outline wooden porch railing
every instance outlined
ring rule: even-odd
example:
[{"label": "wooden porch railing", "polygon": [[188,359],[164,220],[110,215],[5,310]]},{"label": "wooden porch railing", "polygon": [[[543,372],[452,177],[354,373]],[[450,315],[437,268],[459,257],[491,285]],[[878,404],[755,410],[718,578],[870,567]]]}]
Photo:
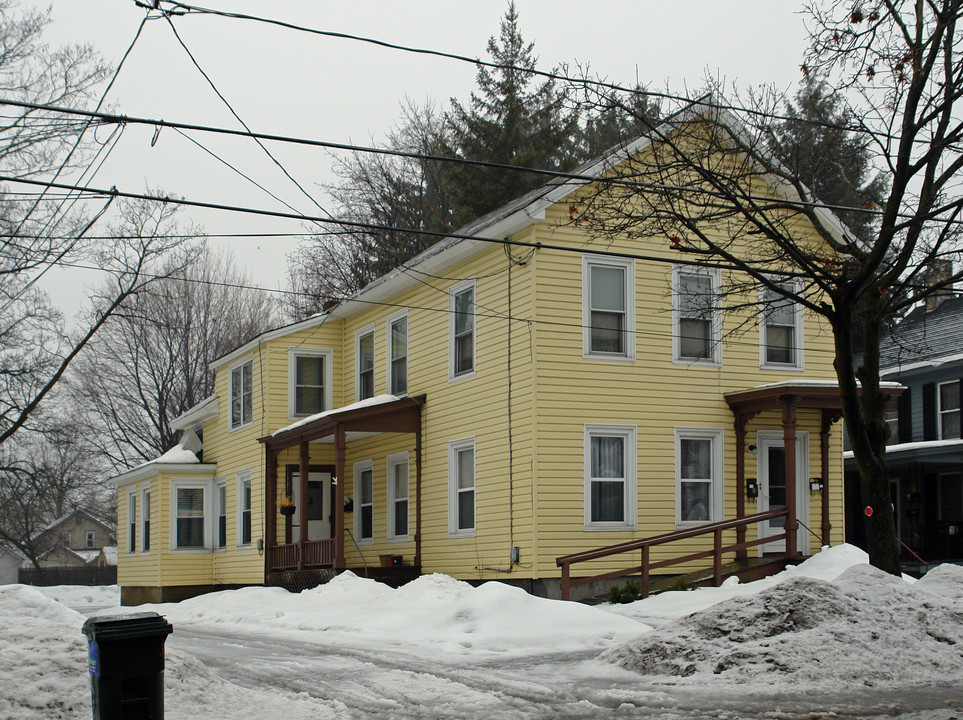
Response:
[{"label": "wooden porch railing", "polygon": [[[569,600],[571,588],[602,580],[641,574],[641,596],[647,598],[649,591],[650,571],[708,557],[713,557],[713,577],[716,585],[721,584],[722,555],[727,552],[742,550],[751,547],[787,539],[787,533],[764,537],[751,541],[723,545],[722,535],[724,531],[788,515],[788,510],[781,509],[703,525],[693,528],[563,556],[556,559],[557,566],[561,567],[561,591],[563,600]],[[634,551],[641,551],[641,565],[575,579],[571,579],[571,566],[579,563]],[[655,562],[650,562],[650,549],[654,546],[704,535],[713,534],[713,548]]]},{"label": "wooden porch railing", "polygon": [[332,567],[334,563],[334,555],[335,549],[333,539],[309,541],[303,545],[296,543],[282,544],[268,547],[268,571],[303,569],[308,569],[320,567]]}]

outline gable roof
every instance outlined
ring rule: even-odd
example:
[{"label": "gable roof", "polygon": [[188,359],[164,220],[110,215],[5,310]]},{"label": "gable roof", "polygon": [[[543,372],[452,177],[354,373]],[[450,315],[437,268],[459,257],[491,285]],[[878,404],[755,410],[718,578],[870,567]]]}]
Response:
[{"label": "gable roof", "polygon": [[902,319],[880,343],[880,374],[893,374],[917,369],[930,368],[958,361],[963,367],[963,348],[960,343],[963,336],[963,296],[944,299],[935,309],[927,311],[924,306],[919,306]]},{"label": "gable roof", "polygon": [[34,534],[32,539],[36,539],[47,533],[54,531],[59,526],[76,516],[80,515],[97,524],[113,536],[115,532],[114,528],[101,519],[81,508],[75,508],[61,517],[57,518],[41,529]]}]

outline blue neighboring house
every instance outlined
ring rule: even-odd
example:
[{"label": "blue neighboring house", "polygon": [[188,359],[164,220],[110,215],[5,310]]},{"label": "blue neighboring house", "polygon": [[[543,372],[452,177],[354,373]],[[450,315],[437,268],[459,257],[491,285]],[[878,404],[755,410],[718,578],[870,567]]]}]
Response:
[{"label": "blue neighboring house", "polygon": [[[907,388],[887,412],[890,434],[887,452],[887,463],[903,561],[908,569],[915,569],[921,557],[926,563],[963,560],[963,425],[961,421],[961,384],[963,376],[963,296],[945,295],[931,298],[925,307],[916,308],[899,322],[881,344],[881,380],[898,382]],[[862,518],[863,509],[854,462],[846,452],[846,536],[848,542],[865,548],[865,537]]]}]

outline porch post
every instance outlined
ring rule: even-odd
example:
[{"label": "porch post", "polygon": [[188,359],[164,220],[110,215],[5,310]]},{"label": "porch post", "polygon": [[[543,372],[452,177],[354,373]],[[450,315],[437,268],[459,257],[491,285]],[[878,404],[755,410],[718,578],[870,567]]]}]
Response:
[{"label": "porch post", "polygon": [[419,414],[419,425],[416,431],[415,446],[416,492],[416,517],[415,540],[415,554],[414,563],[416,567],[421,567],[422,529],[422,509],[421,505],[422,487],[422,432]]},{"label": "porch post", "polygon": [[831,526],[829,506],[829,474],[830,470],[829,463],[830,437],[831,427],[840,417],[840,413],[836,411],[823,409],[822,416],[820,439],[822,488],[821,493],[821,517],[822,531],[821,543],[825,546],[830,545],[831,533]]},{"label": "porch post", "polygon": [[278,510],[277,505],[277,491],[278,451],[265,444],[265,490],[264,505],[265,521],[264,525],[265,529],[264,543],[265,547],[265,574],[273,569],[271,565],[272,548],[275,546],[277,533],[276,524]]},{"label": "porch post", "polygon": [[[345,469],[345,432],[343,424],[337,424],[335,432],[335,472],[337,480],[335,492],[334,565],[335,569],[342,569],[346,568],[345,553],[344,503],[346,478]],[[354,512],[360,512],[360,508],[356,508]]]},{"label": "porch post", "polygon": [[309,470],[309,443],[302,438],[299,442],[299,503],[297,508],[299,516],[299,535],[298,542],[300,546],[298,554],[298,569],[304,569],[304,562],[305,546],[308,541],[308,505],[309,501],[308,492]]},{"label": "porch post", "polygon": [[785,460],[786,507],[788,514],[786,520],[786,555],[790,558],[798,557],[797,534],[798,529],[796,499],[796,432],[797,418],[796,405],[798,398],[792,395],[786,395],[779,398],[783,404],[783,425]]},{"label": "porch post", "polygon": [[[746,495],[745,488],[745,442],[748,417],[742,413],[737,413],[735,417],[736,459],[736,518],[741,520],[745,515],[745,499]],[[744,543],[746,538],[746,525],[739,525],[736,529],[736,541],[738,545]],[[741,560],[747,557],[747,549],[743,547],[736,550],[736,558]]]}]

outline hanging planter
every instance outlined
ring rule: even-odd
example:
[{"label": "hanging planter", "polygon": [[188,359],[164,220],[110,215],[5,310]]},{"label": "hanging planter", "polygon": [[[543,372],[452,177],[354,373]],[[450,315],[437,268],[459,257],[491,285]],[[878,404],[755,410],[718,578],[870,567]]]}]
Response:
[{"label": "hanging planter", "polygon": [[293,500],[289,497],[285,497],[280,500],[278,504],[280,513],[285,517],[292,516],[295,512],[296,508]]}]

